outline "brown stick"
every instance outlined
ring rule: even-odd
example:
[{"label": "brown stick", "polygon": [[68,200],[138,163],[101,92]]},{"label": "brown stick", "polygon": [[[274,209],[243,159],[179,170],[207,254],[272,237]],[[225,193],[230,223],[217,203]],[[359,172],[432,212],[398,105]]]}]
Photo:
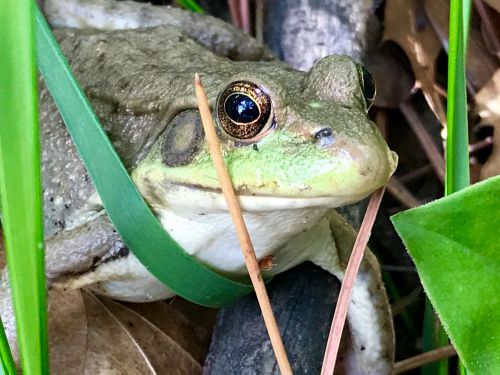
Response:
[{"label": "brown stick", "polygon": [[264,1],[266,0],[256,0],[255,3],[255,37],[259,43],[263,44],[264,42],[263,32],[264,14]]},{"label": "brown stick", "polygon": [[445,164],[444,159],[431,137],[425,128],[416,112],[408,102],[404,102],[400,104],[399,108],[405,117],[416,136],[424,151],[435,170],[438,177],[441,181],[444,181],[445,169],[444,171]]},{"label": "brown stick", "polygon": [[443,347],[403,360],[394,364],[394,374],[399,374],[422,366],[436,361],[456,355],[456,352],[453,346],[449,345],[450,346]]},{"label": "brown stick", "polygon": [[195,74],[195,87],[198,105],[205,133],[206,138],[223,193],[227,202],[229,211],[237,232],[247,269],[251,279],[261,310],[263,317],[281,373],[285,375],[291,375],[292,372],[272,309],[266,289],[263,281],[250,237],[244,221],[241,209],[228,173],[225,167],[210,110],[207,97],[198,74]]},{"label": "brown stick", "polygon": [[250,33],[250,13],[249,4],[248,0],[240,0],[240,13],[239,11],[241,26],[243,31],[248,34]]},{"label": "brown stick", "polygon": [[388,192],[395,198],[404,205],[408,208],[411,208],[419,206],[421,204],[406,187],[406,186],[399,181],[395,176],[392,176],[388,182],[386,187]]},{"label": "brown stick", "polygon": [[239,29],[243,28],[242,27],[241,17],[239,5],[239,1],[237,0],[228,0],[228,7],[230,11],[231,21],[233,26]]},{"label": "brown stick", "polygon": [[373,193],[371,197],[358,235],[355,242],[347,267],[344,279],[341,288],[331,327],[324,357],[321,375],[332,375],[334,371],[342,333],[352,292],[353,287],[358,270],[363,257],[364,251],[371,233],[371,230],[384,193],[385,188],[383,187]]}]

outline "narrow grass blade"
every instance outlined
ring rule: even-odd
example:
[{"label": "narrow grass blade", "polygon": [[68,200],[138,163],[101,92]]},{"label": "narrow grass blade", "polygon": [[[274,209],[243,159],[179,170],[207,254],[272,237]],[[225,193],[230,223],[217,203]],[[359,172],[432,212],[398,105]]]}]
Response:
[{"label": "narrow grass blade", "polygon": [[[469,185],[470,181],[469,169],[467,106],[465,68],[466,60],[468,35],[470,19],[471,0],[452,0],[450,4],[450,26],[448,72],[448,139],[447,150],[447,160],[446,164],[447,176],[445,183],[445,195],[451,194]],[[467,374],[464,366],[459,362],[459,369],[461,374]]]},{"label": "narrow grass blade", "polygon": [[0,370],[0,374],[4,375],[12,375],[16,374],[16,369],[15,365],[9,345],[2,322],[0,320],[0,359],[1,365]]},{"label": "narrow grass blade", "polygon": [[127,172],[108,137],[102,128],[90,104],[71,71],[41,12],[36,10],[37,55],[40,72],[54,99],[73,141],[101,199],[109,218],[127,246],[149,271],[172,290],[186,299],[199,304],[214,307],[220,307],[230,304],[252,291],[252,284],[236,281],[214,271],[191,256],[166,232],[143,199]]},{"label": "narrow grass blade", "polygon": [[465,72],[465,44],[463,8],[462,0],[452,0],[450,4],[450,27],[448,59],[448,95],[446,161],[445,194],[448,195],[468,186],[470,182],[469,169],[468,137],[467,114],[467,106]]},{"label": "narrow grass blade", "polygon": [[34,2],[30,0],[3,0],[0,6],[0,177],[0,188],[2,207],[2,220],[14,306],[17,322],[17,331],[22,367],[25,374],[48,374],[48,352],[47,337],[43,240],[40,169],[40,153],[37,114],[37,101],[33,19],[33,10]]},{"label": "narrow grass blade", "polygon": [[176,0],[176,3],[180,6],[193,12],[203,14],[204,12],[200,5],[194,0]]},{"label": "narrow grass blade", "polygon": [[[469,168],[467,109],[465,67],[470,11],[471,1],[451,0],[450,5],[448,62],[448,90],[447,123],[446,164],[445,185],[445,195],[451,194],[468,186],[470,182]],[[441,327],[436,331],[435,319],[431,318],[434,314],[427,300],[424,324],[424,349],[428,350],[446,345],[448,341],[447,335]],[[422,369],[422,374],[436,373],[442,375],[448,374],[448,368],[447,361],[441,361]]]}]

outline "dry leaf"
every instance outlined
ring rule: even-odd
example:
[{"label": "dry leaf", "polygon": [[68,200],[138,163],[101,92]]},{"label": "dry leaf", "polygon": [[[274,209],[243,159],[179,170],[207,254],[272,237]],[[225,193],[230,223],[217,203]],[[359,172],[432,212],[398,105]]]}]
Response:
[{"label": "dry leaf", "polygon": [[49,295],[49,325],[51,374],[89,375],[120,374],[154,375],[159,374],[195,375],[202,373],[201,363],[206,353],[209,337],[207,331],[191,323],[173,308],[163,302],[147,304],[123,304],[104,298],[99,298],[86,291],[50,290]]},{"label": "dry leaf", "polygon": [[[467,64],[466,68],[467,72],[467,79],[470,85],[476,90],[482,87],[491,77],[495,71],[497,65],[494,57],[484,44],[480,31],[471,27],[469,33]],[[425,0],[425,9],[432,25],[444,45],[448,46],[448,31],[449,25],[448,21],[449,15],[449,2],[446,0]]]},{"label": "dry leaf", "polygon": [[500,69],[498,69],[490,80],[478,93],[475,97],[476,106],[475,107],[475,112],[481,117],[481,124],[486,124],[493,127],[493,146],[492,151],[488,159],[481,169],[481,179],[485,179],[500,174],[500,97]]},{"label": "dry leaf", "polygon": [[489,5],[489,6],[493,8],[498,12],[500,13],[500,1],[498,0],[485,0],[483,1]]},{"label": "dry leaf", "polygon": [[481,31],[482,39],[488,51],[495,53],[498,58],[500,55],[500,13],[497,12],[492,8],[480,0],[475,1],[476,9],[477,13],[481,20]]},{"label": "dry leaf", "polygon": [[385,10],[385,30],[384,39],[394,41],[404,50],[410,61],[418,85],[422,90],[430,107],[443,125],[446,121],[446,117],[439,92],[436,90],[435,73],[435,63],[438,55],[441,49],[441,44],[436,34],[430,25],[426,23],[425,15],[419,1],[395,0],[387,0]]},{"label": "dry leaf", "polygon": [[498,69],[491,78],[482,88],[475,96],[475,111],[481,118],[485,118],[493,116],[500,116],[500,69]]},{"label": "dry leaf", "polygon": [[157,374],[145,354],[133,339],[125,328],[100,302],[95,296],[88,292],[82,290],[82,295],[87,313],[88,334],[87,349],[84,375],[109,374],[113,374],[148,375]]},{"label": "dry leaf", "polygon": [[150,362],[156,373],[161,374],[191,375],[200,374],[202,369],[201,366],[193,357],[171,338],[161,330],[150,322],[132,310],[119,303],[100,296],[99,300],[120,323],[125,327],[132,338],[141,349]]},{"label": "dry leaf", "polygon": [[50,290],[48,300],[48,315],[50,358],[51,373],[56,374],[79,375],[84,374],[86,353],[87,351],[87,320],[85,307],[80,290],[65,291],[57,290]]},{"label": "dry leaf", "polygon": [[178,310],[164,300],[152,303],[122,303],[127,307],[133,310],[138,314],[142,316],[162,331],[168,335],[197,361],[202,364],[208,350],[211,336],[207,330],[193,323],[182,314],[177,311]]}]

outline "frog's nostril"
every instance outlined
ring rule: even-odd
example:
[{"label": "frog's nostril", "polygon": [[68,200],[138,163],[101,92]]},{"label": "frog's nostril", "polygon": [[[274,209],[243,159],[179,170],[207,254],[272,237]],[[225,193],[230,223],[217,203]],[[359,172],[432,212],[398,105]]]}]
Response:
[{"label": "frog's nostril", "polygon": [[324,137],[328,137],[332,135],[332,129],[330,128],[323,128],[315,133],[315,138],[319,140],[319,139]]},{"label": "frog's nostril", "polygon": [[323,128],[315,133],[314,136],[320,146],[326,146],[331,145],[334,141],[332,128]]}]

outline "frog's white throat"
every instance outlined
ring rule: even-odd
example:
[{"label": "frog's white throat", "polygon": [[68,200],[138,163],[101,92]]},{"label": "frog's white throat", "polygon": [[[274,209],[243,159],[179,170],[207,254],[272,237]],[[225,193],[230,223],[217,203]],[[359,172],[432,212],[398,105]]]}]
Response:
[{"label": "frog's white throat", "polygon": [[[207,213],[179,213],[165,209],[155,209],[158,217],[164,227],[175,240],[189,253],[202,262],[228,275],[241,275],[246,273],[245,265],[236,233],[229,213],[224,211]],[[328,213],[329,208],[301,208],[303,209],[253,212],[244,212],[244,218],[258,259],[263,258],[288,241],[294,235],[310,228]]]}]

